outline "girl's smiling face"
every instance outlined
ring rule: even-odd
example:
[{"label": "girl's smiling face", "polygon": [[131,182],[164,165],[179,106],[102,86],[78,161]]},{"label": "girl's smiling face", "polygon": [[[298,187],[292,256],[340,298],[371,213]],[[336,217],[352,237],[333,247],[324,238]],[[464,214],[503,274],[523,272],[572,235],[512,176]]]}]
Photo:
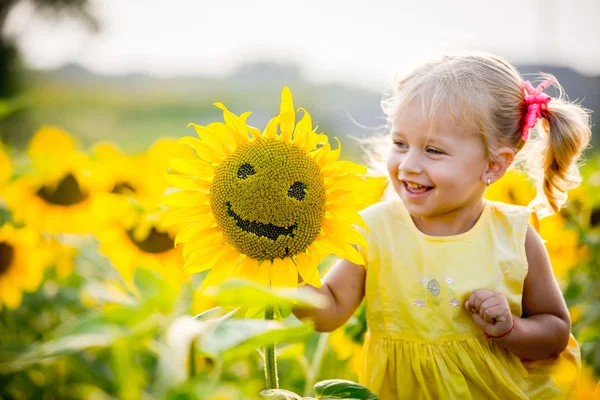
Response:
[{"label": "girl's smiling face", "polygon": [[410,214],[415,217],[434,218],[452,214],[461,214],[461,209],[479,204],[485,191],[484,174],[488,166],[488,160],[485,144],[480,134],[463,132],[450,115],[440,115],[433,127],[426,118],[418,99],[407,106],[402,113],[393,120],[391,136],[392,142],[387,165],[389,174],[395,190],[399,194]]}]

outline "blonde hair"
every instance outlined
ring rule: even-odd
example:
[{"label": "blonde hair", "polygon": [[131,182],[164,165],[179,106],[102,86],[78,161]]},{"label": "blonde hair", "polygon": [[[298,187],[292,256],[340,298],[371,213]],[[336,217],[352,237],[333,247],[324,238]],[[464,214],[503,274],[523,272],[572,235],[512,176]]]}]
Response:
[{"label": "blonde hair", "polygon": [[[445,56],[440,59],[424,64],[394,85],[393,92],[382,100],[382,107],[389,121],[394,121],[412,101],[419,101],[430,126],[434,128],[441,111],[448,113],[454,122],[465,131],[481,133],[490,157],[495,157],[494,150],[503,147],[511,147],[516,155],[514,165],[524,170],[536,183],[539,193],[530,205],[542,216],[559,211],[566,201],[568,191],[579,185],[581,180],[577,165],[583,151],[588,146],[591,134],[589,111],[565,99],[564,91],[555,79],[553,84],[558,90],[559,96],[551,99],[546,110],[542,110],[542,117],[532,130],[526,143],[520,138],[527,110],[522,76],[512,65],[497,56],[481,53]],[[550,75],[541,75],[546,79]]]}]

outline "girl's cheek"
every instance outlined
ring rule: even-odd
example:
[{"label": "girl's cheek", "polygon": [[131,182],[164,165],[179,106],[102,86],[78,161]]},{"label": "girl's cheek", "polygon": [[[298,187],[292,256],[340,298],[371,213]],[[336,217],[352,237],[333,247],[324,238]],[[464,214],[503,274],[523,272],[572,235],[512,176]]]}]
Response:
[{"label": "girl's cheek", "polygon": [[400,161],[397,153],[395,154],[392,150],[389,154],[387,162],[387,170],[391,177],[395,177],[397,176],[398,168]]}]

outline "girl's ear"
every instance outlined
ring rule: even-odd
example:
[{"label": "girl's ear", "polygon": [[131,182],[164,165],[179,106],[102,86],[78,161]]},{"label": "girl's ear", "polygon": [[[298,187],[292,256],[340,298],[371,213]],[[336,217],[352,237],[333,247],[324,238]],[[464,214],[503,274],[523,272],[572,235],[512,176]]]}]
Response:
[{"label": "girl's ear", "polygon": [[487,168],[482,177],[482,182],[487,183],[490,179],[490,182],[494,182],[501,178],[506,172],[512,163],[515,156],[515,151],[508,147],[504,147],[496,150],[494,155],[490,159]]}]

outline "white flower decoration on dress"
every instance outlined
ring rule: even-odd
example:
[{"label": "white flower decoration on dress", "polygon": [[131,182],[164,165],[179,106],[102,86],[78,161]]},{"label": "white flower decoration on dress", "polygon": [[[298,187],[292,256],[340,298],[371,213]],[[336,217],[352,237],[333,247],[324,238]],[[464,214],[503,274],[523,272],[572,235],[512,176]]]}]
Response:
[{"label": "white flower decoration on dress", "polygon": [[450,298],[449,304],[453,306],[460,306],[461,302],[458,300],[454,298],[452,298],[451,300]]}]

